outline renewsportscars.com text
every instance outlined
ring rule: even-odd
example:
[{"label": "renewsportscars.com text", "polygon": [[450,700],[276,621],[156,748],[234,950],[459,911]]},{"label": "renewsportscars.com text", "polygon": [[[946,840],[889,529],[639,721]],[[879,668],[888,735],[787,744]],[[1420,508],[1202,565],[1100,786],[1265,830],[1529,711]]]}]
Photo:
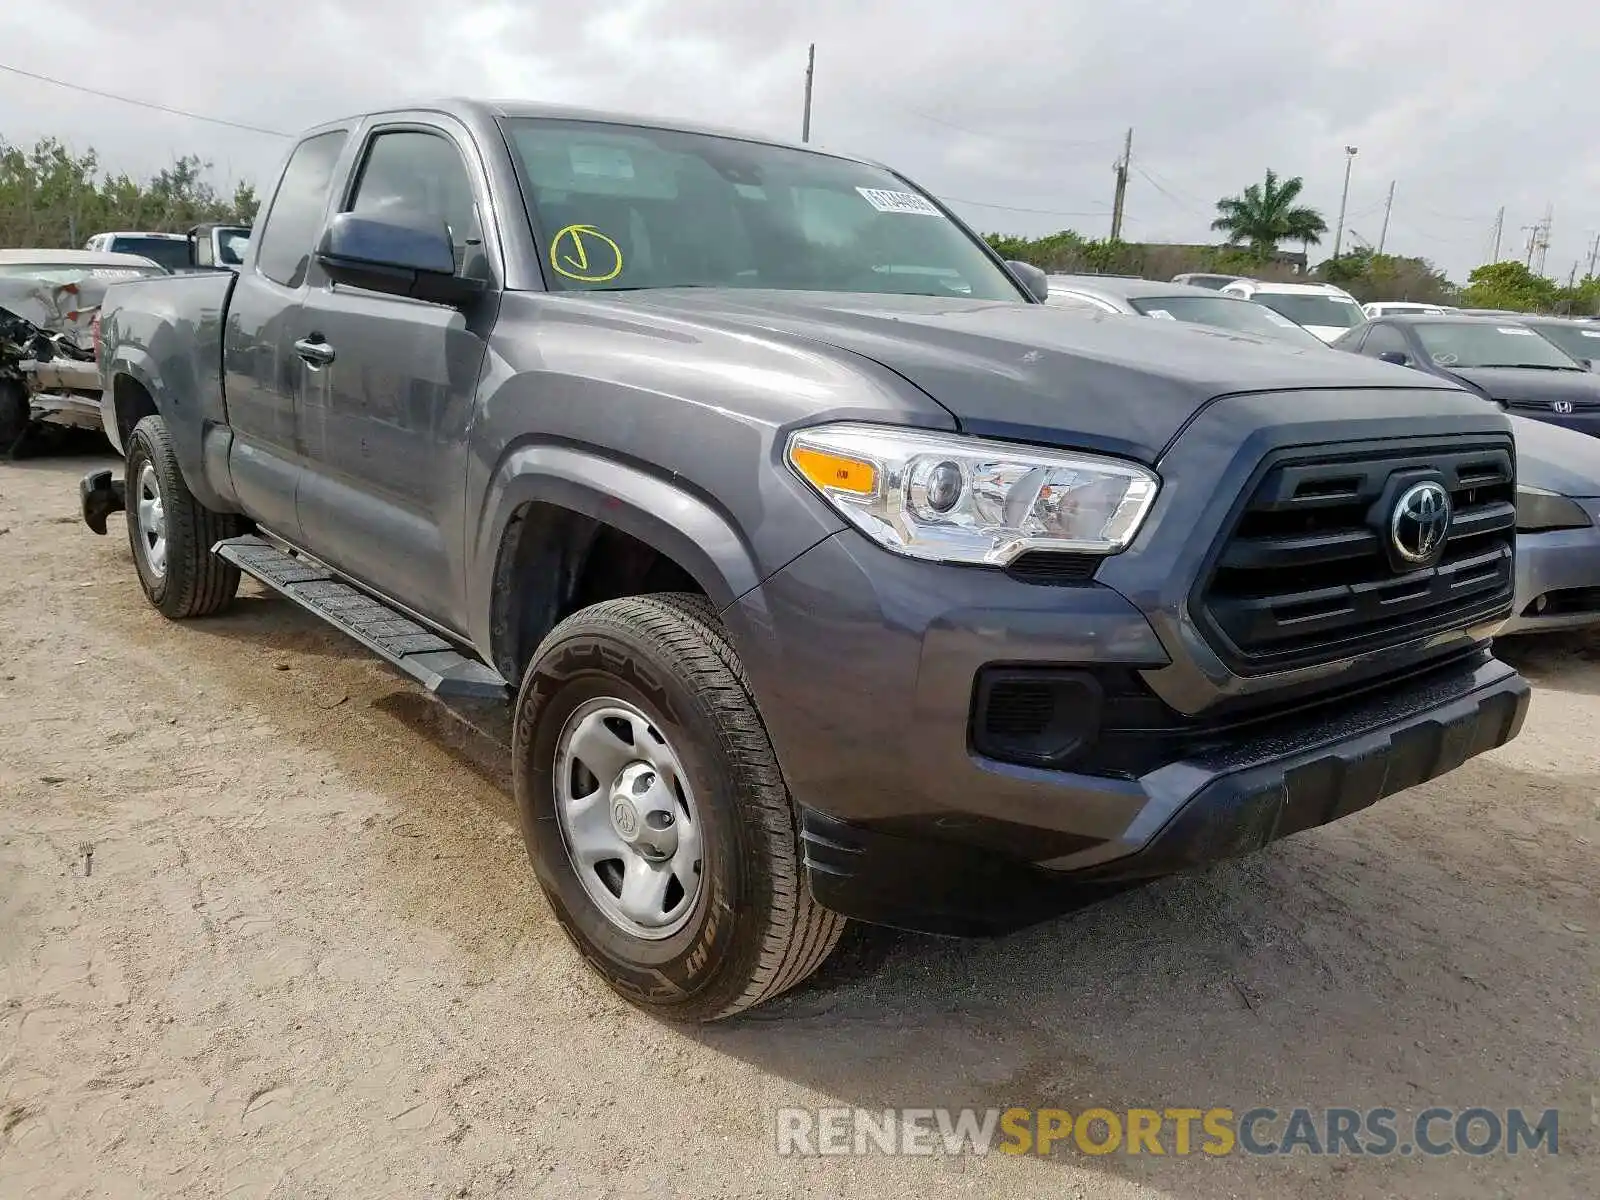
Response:
[{"label": "renewsportscars.com text", "polygon": [[1240,1111],[1230,1108],[1038,1109],[854,1108],[784,1108],[775,1113],[776,1151],[785,1156],[989,1154],[1042,1155],[1061,1153],[1181,1156],[1198,1155],[1422,1156],[1559,1153],[1559,1112],[1554,1110],[1431,1107],[1404,1112],[1389,1107],[1361,1108],[1260,1107]]}]

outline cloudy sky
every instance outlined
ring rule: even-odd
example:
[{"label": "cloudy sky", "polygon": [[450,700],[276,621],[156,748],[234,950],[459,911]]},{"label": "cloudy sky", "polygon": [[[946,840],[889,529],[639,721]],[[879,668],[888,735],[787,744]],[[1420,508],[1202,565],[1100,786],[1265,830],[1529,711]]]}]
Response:
[{"label": "cloudy sky", "polygon": [[[1266,167],[1306,178],[1306,199],[1335,224],[1347,144],[1356,146],[1345,236],[1378,241],[1388,183],[1397,182],[1387,249],[1432,258],[1458,279],[1490,254],[1496,209],[1506,207],[1501,257],[1524,257],[1528,226],[1554,208],[1546,272],[1563,280],[1600,230],[1600,7],[1574,0],[1318,0],[1123,0],[1113,4],[1071,0],[584,0],[231,0],[12,0],[0,10],[0,64],[234,122],[285,131],[372,106],[440,94],[533,98],[728,124],[798,139],[806,44],[818,44],[813,142],[885,160],[907,172],[982,229],[1038,233],[1066,227],[1102,237],[1108,229],[1114,162],[1127,126],[1135,131],[1125,236],[1138,240],[1204,240],[1216,198],[1259,178]],[[265,186],[287,144],[284,139],[158,113],[0,71],[0,138],[24,145],[45,134],[97,152],[110,168],[148,175],[180,152],[211,160],[219,187],[245,177]]]}]

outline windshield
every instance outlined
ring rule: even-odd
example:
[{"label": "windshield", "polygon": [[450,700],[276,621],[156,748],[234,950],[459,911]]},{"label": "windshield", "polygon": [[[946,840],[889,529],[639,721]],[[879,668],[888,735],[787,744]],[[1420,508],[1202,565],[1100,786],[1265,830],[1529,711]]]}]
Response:
[{"label": "windshield", "polygon": [[132,236],[119,236],[112,239],[112,243],[107,249],[116,253],[134,254],[152,259],[170,271],[184,270],[190,266],[187,238],[163,238]]},{"label": "windshield", "polygon": [[1325,348],[1323,341],[1273,310],[1245,301],[1219,296],[1181,296],[1137,298],[1128,301],[1135,310],[1148,317],[1200,324],[1287,341],[1297,345]]},{"label": "windshield", "polygon": [[1600,326],[1590,329],[1567,325],[1550,325],[1538,324],[1532,326],[1539,334],[1576,359],[1600,360]]},{"label": "windshield", "polygon": [[1425,350],[1436,364],[1447,367],[1478,368],[1512,367],[1583,370],[1569,355],[1531,329],[1520,325],[1501,326],[1492,324],[1427,322],[1416,324],[1418,336]]},{"label": "windshield", "polygon": [[565,290],[610,290],[696,286],[883,293],[1023,301],[1023,294],[981,246],[926,198],[883,169],[803,151],[708,135],[576,121],[511,119],[506,128],[526,176],[528,204],[551,286]]},{"label": "windshield", "polygon": [[108,282],[161,275],[168,273],[155,265],[146,267],[126,266],[103,266],[85,264],[33,263],[0,265],[0,277],[24,277],[52,284],[64,284],[87,278],[101,279]]},{"label": "windshield", "polygon": [[1252,298],[1302,326],[1351,328],[1365,321],[1365,315],[1355,301],[1329,295],[1277,293],[1258,293]]}]

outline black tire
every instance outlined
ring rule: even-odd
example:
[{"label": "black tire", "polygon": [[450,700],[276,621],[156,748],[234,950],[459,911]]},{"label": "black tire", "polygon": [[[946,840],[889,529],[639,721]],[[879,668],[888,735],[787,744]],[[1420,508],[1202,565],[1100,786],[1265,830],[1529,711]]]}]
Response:
[{"label": "black tire", "polygon": [[[574,945],[617,992],[641,1008],[676,1021],[712,1021],[741,1012],[796,985],[818,968],[841,937],[846,920],[816,905],[802,876],[793,806],[746,677],[711,605],[699,596],[669,593],[597,603],[561,622],[543,641],[523,679],[516,706],[513,740],[515,792],[528,853],[545,896]],[[556,815],[552,770],[561,730],[580,705],[600,697],[617,697],[647,714],[678,756],[699,810],[704,853],[699,893],[684,928],[661,940],[645,940],[613,925],[585,889],[568,853]]]},{"label": "black tire", "polygon": [[0,457],[19,457],[23,443],[28,434],[31,421],[31,409],[26,390],[21,383],[8,379],[0,379]]},{"label": "black tire", "polygon": [[[184,480],[162,417],[154,414],[139,421],[130,437],[125,466],[125,489],[129,541],[143,590],[152,604],[171,620],[207,616],[224,610],[236,595],[240,582],[240,570],[210,552],[217,541],[239,535],[243,530],[242,520],[237,515],[218,513],[207,508],[194,497]],[[140,526],[140,482],[147,465],[157,485],[165,517],[165,567],[158,571],[152,564],[149,549],[150,534]]]}]

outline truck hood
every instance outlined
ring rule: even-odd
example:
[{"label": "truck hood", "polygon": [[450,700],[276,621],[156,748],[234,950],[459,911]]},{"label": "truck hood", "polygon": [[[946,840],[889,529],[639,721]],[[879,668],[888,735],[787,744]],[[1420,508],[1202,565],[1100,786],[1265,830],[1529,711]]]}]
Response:
[{"label": "truck hood", "polygon": [[1568,401],[1576,408],[1600,408],[1600,373],[1575,369],[1570,371],[1520,368],[1447,368],[1451,374],[1481,389],[1489,398],[1502,403],[1533,404],[1547,407],[1557,401]]},{"label": "truck hood", "polygon": [[1387,388],[1417,390],[1419,374],[1357,356],[1327,353],[1204,326],[1085,314],[1044,305],[937,297],[723,289],[653,289],[607,295],[607,300],[737,332],[757,330],[826,345],[871,359],[906,379],[951,412],[965,432],[981,435],[1099,450],[1153,463],[1191,417],[1212,398],[1231,393],[1303,389]]}]

